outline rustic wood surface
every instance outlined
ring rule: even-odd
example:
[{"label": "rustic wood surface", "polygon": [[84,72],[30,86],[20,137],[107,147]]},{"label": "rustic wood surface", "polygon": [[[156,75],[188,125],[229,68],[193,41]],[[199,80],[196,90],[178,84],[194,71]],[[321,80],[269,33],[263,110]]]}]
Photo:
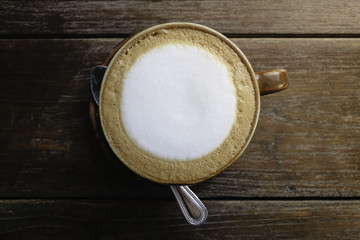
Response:
[{"label": "rustic wood surface", "polygon": [[[217,1],[3,1],[0,5],[0,90],[0,239],[232,239],[360,239],[360,233],[360,48],[360,1]],[[99,146],[89,118],[89,75],[91,68],[103,61],[114,46],[130,33],[155,24],[169,21],[190,21],[204,24],[228,35],[246,55],[256,71],[283,67],[289,71],[290,89],[262,97],[259,123],[252,141],[242,156],[229,168],[218,176],[191,188],[204,200],[210,213],[207,224],[197,227],[187,226],[168,187],[151,183],[139,178],[118,162],[111,160]]]},{"label": "rustic wood surface", "polygon": [[106,201],[92,200],[1,200],[0,205],[0,231],[1,239],[29,239],[29,236],[39,235],[38,239],[129,239],[268,239],[359,239],[360,216],[359,201],[254,201],[203,201],[211,210],[207,221],[204,225],[196,227],[185,224],[178,207],[174,201],[120,201],[110,200]]},{"label": "rustic wood surface", "polygon": [[121,1],[4,1],[0,6],[1,16],[3,23],[0,33],[6,35],[22,35],[26,34],[45,35],[73,34],[77,35],[86,34],[128,34],[156,24],[174,21],[185,21],[203,24],[228,34],[356,34],[360,34],[359,24],[360,20],[360,2],[356,0],[348,0],[344,1],[332,0],[323,1],[301,0],[289,1],[283,0],[279,1],[267,0],[245,1],[224,0],[176,1],[166,0],[154,1],[138,0],[132,1]]}]

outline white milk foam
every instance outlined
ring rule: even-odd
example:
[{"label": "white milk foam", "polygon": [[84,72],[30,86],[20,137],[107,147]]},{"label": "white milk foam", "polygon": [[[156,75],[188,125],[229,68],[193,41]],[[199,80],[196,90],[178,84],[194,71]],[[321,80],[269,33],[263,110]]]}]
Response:
[{"label": "white milk foam", "polygon": [[236,101],[234,84],[226,67],[217,57],[206,50],[192,45],[170,43],[150,50],[137,59],[124,78],[121,103],[122,120],[127,133],[140,147],[158,157],[174,160],[188,160],[201,157],[215,150],[225,139],[231,130],[235,117]]}]

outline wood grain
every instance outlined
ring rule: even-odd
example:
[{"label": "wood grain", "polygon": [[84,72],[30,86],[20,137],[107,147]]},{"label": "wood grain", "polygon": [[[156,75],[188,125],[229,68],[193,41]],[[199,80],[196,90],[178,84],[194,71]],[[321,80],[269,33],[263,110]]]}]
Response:
[{"label": "wood grain", "polygon": [[208,220],[204,225],[195,227],[187,224],[181,214],[175,201],[96,201],[48,200],[1,200],[0,205],[0,239],[123,239],[358,239],[360,235],[360,218],[359,201],[235,201],[205,201],[210,213]]},{"label": "wood grain", "polygon": [[[258,128],[248,148],[235,164],[215,178],[193,187],[201,198],[256,197],[360,197],[360,109],[359,104],[360,40],[340,38],[328,39],[257,39],[232,39],[248,57],[256,71],[274,68],[285,68],[289,71],[290,87],[285,91],[263,97]],[[92,67],[100,63],[121,39],[52,39],[36,40],[0,40],[0,69],[2,73],[0,84],[1,91],[0,106],[2,113],[0,120],[0,197],[14,197],[135,198],[170,198],[171,194],[167,187],[148,183],[140,180],[123,166],[113,167],[97,144],[88,116],[89,86],[89,74]]]},{"label": "wood grain", "polygon": [[210,0],[192,1],[153,1],[137,0],[135,1],[4,1],[0,6],[1,13],[0,18],[1,25],[0,30],[0,35],[52,35],[71,34],[78,35],[105,34],[109,35],[124,34],[129,34],[147,27],[164,22],[179,21],[193,22],[206,25],[226,34],[360,34],[359,24],[360,20],[360,2],[356,0],[339,1],[335,0],[325,1],[298,0],[294,1],[283,0],[279,1],[264,0],[250,1],[214,1]]}]

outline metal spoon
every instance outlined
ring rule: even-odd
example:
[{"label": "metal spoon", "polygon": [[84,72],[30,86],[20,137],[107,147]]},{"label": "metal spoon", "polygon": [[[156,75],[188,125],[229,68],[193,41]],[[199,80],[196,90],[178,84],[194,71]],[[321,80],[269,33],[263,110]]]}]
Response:
[{"label": "metal spoon", "polygon": [[93,98],[95,101],[98,106],[99,104],[99,98],[102,80],[104,75],[107,68],[106,66],[99,65],[92,69],[90,76],[90,86]]},{"label": "metal spoon", "polygon": [[[188,186],[179,186],[171,185],[170,187],[174,195],[185,218],[189,224],[194,225],[199,225],[205,222],[208,215],[207,209],[201,201],[191,190]],[[92,69],[90,77],[90,84],[92,95],[96,103],[99,104],[99,98],[102,80],[107,68],[108,67],[99,65]]]}]

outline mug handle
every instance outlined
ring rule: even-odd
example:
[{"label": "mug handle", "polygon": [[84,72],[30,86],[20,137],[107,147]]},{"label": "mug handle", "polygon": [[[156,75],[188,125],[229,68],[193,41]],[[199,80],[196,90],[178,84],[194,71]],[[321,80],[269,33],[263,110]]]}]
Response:
[{"label": "mug handle", "polygon": [[280,91],[285,89],[288,88],[289,84],[288,75],[286,70],[284,69],[273,69],[275,70],[271,70],[260,72],[256,72],[255,75],[258,85],[260,93],[260,95],[264,95]]}]

